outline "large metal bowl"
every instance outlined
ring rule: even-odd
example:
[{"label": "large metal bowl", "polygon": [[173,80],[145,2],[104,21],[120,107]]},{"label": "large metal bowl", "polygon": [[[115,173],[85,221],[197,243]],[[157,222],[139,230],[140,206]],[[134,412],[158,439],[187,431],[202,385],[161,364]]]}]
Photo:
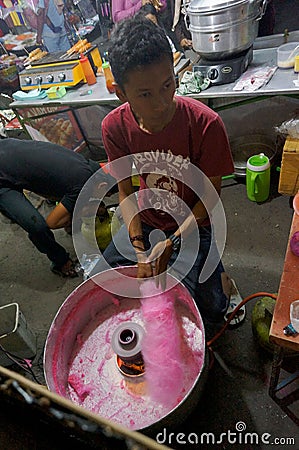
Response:
[{"label": "large metal bowl", "polygon": [[[136,415],[134,402],[139,401],[145,391],[140,394],[144,380],[127,380],[119,371],[116,363],[117,359],[110,344],[112,334],[120,323],[119,316],[123,321],[136,319],[142,325],[139,319],[140,297],[140,284],[136,277],[137,271],[136,267],[124,267],[105,271],[85,281],[69,295],[57,313],[50,328],[46,342],[44,357],[44,369],[47,386],[51,390],[110,420],[120,423],[128,428],[150,433],[160,430],[162,426],[170,427],[179,423],[194,409],[202,391],[207,369],[204,330],[202,319],[194,301],[185,287],[171,276],[167,275],[167,287],[171,286],[170,292],[174,296],[176,313],[181,326],[182,346],[191,356],[191,362],[195,361],[194,369],[188,379],[185,392],[177,405],[168,410],[162,409],[161,417],[156,415],[160,407],[155,403],[149,408],[143,408],[142,413]],[[89,403],[74,401],[72,389],[69,383],[69,373],[77,357],[89,373],[77,375],[81,377],[89,377],[92,373],[92,382],[97,382],[100,390],[97,406],[109,396],[109,414],[103,414],[102,404],[98,411],[89,407]],[[97,359],[97,367],[89,358],[87,362],[80,359],[90,335],[99,331],[101,326],[101,340],[94,341],[94,354],[93,359]],[[123,409],[126,405],[125,423],[115,414],[113,409]],[[118,392],[116,397],[106,386],[111,382]],[[116,284],[124,296],[113,294]],[[127,395],[124,389],[124,385],[134,390]],[[129,419],[132,408],[134,412],[134,420]],[[117,316],[118,323],[112,320]],[[167,361],[165,361],[165,370],[167,370]],[[184,327],[189,327],[186,334]],[[186,374],[189,369],[186,364]],[[92,401],[93,391],[90,395]]]},{"label": "large metal bowl", "polygon": [[272,138],[266,135],[258,134],[251,135],[241,136],[230,141],[230,143],[234,164],[234,171],[235,175],[242,177],[246,177],[246,164],[248,159],[252,156],[256,154],[263,153],[269,158],[271,165],[277,153],[278,147],[278,143]]}]

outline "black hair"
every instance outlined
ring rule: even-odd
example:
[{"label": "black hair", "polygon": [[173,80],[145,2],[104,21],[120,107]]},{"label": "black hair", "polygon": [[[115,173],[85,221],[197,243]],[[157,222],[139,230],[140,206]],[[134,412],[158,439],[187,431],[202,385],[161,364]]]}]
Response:
[{"label": "black hair", "polygon": [[123,90],[124,84],[127,80],[128,73],[134,69],[150,65],[161,60],[162,60],[166,55],[173,64],[173,55],[170,45],[163,29],[154,24],[153,22],[142,15],[138,15],[124,20],[116,25],[111,35],[109,50],[109,60],[115,81]]},{"label": "black hair", "polygon": [[156,8],[152,5],[154,4],[148,3],[144,3],[146,4],[142,5],[137,14],[140,15],[142,15],[146,17],[149,14],[153,15],[158,18],[158,14]]}]

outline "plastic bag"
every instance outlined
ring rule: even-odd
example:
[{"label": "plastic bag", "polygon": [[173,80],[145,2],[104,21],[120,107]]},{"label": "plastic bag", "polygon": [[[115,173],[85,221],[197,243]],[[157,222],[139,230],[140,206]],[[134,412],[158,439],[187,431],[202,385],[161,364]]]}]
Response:
[{"label": "plastic bag", "polygon": [[289,136],[292,138],[299,139],[299,118],[293,118],[293,119],[285,121],[280,126],[276,127],[275,126],[275,131],[285,136]]},{"label": "plastic bag", "polygon": [[88,255],[83,253],[81,261],[81,265],[80,263],[77,264],[75,269],[77,273],[83,276],[84,281],[88,279],[92,271],[101,257],[101,254],[92,254]]},{"label": "plastic bag", "polygon": [[264,67],[250,68],[239,78],[237,82],[233,88],[234,91],[242,91],[240,90],[249,91],[255,91],[268,83],[272,77],[278,66],[266,66]]}]

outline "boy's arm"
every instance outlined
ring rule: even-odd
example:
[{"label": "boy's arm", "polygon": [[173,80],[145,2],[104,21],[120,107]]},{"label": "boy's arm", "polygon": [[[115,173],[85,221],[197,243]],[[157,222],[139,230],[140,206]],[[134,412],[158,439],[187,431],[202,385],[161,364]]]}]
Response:
[{"label": "boy's arm", "polygon": [[[195,226],[200,226],[208,216],[208,213],[202,201],[198,200],[192,210],[192,214],[188,216],[182,224],[173,234],[178,237],[186,237],[194,230]],[[157,244],[152,251],[148,259],[155,262],[154,275],[159,275],[167,270],[168,263],[173,251],[173,242],[169,239],[164,240],[166,241],[162,241]],[[221,176],[208,178],[213,185],[218,195],[220,195],[221,189]]]},{"label": "boy's arm", "polygon": [[[192,210],[193,217],[189,216],[183,223],[177,232],[173,234],[178,235],[182,234],[188,237],[193,228],[190,222],[194,222],[194,216],[197,226],[200,226],[203,221],[208,218],[208,213],[202,201],[200,199],[195,205]],[[219,177],[214,177],[208,178],[214,187],[220,197],[221,187],[222,176],[217,176]],[[207,190],[209,189],[207,186]],[[218,200],[219,196],[217,199]]]},{"label": "boy's arm", "polygon": [[45,19],[45,8],[43,8],[39,7],[37,13],[37,29],[36,42],[38,45],[42,45],[42,33],[44,25]]},{"label": "boy's arm", "polygon": [[48,216],[46,219],[47,226],[51,229],[55,229],[62,228],[71,224],[71,215],[69,211],[64,207],[62,203],[58,203],[58,204],[52,211]]},{"label": "boy's arm", "polygon": [[[142,239],[142,228],[136,197],[131,178],[126,178],[118,183],[119,195],[119,202],[123,218],[128,230],[130,238],[137,238],[131,243],[135,249],[138,263],[138,278],[144,278],[152,276],[152,268],[151,264],[147,262],[147,257],[145,251],[144,243]],[[141,237],[139,240],[138,237]]]}]

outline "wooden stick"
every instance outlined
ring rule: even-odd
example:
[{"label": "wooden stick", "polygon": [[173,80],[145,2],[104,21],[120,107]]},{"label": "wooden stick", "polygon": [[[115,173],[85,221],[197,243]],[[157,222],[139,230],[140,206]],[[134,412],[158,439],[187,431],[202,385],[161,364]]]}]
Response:
[{"label": "wooden stick", "polygon": [[98,415],[74,403],[70,400],[48,390],[45,386],[37,384],[21,375],[10,370],[0,366],[0,374],[17,382],[26,389],[28,389],[42,396],[47,398],[63,408],[70,410],[70,411],[96,423],[100,426],[109,428],[116,434],[120,434],[126,438],[130,438],[142,445],[147,449],[152,450],[169,450],[169,447],[159,444],[152,439],[136,431],[130,430],[101,416]]},{"label": "wooden stick", "polygon": [[3,47],[3,45],[0,41],[0,44],[2,48],[7,55],[9,55],[8,51],[6,49],[4,45]]}]

